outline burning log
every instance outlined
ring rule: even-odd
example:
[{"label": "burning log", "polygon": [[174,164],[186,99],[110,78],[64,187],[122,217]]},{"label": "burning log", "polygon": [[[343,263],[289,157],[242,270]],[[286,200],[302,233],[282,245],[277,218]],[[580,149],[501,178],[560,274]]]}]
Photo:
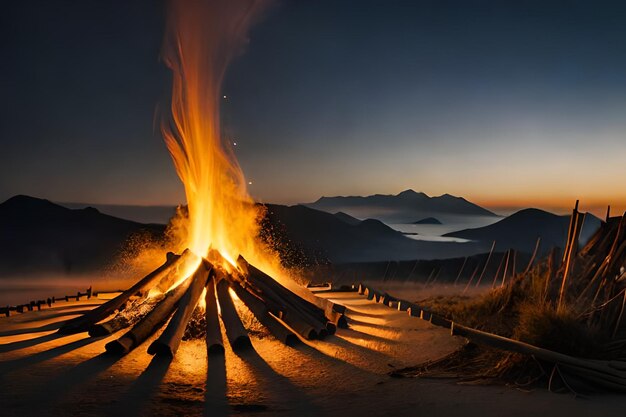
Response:
[{"label": "burning log", "polygon": [[182,255],[177,255],[172,253],[168,253],[165,263],[146,276],[130,288],[121,294],[87,313],[81,316],[66,322],[58,331],[61,334],[72,334],[87,331],[90,326],[106,318],[116,310],[120,309],[133,295],[146,293],[156,282],[164,277],[173,266],[192,253],[186,250]]},{"label": "burning log", "polygon": [[233,280],[229,282],[231,287],[242,301],[255,316],[263,326],[267,328],[274,337],[283,343],[288,346],[294,346],[300,341],[295,334],[290,330],[278,319],[269,312],[263,300],[259,298],[242,287],[236,282]]},{"label": "burning log", "polygon": [[172,318],[163,332],[148,348],[148,353],[154,355],[173,357],[179,346],[187,325],[207,283],[211,271],[213,266],[203,261],[194,274],[192,282],[179,302],[178,307]]},{"label": "burning log", "polygon": [[220,315],[225,328],[228,339],[233,350],[237,350],[251,347],[251,343],[248,334],[239,317],[230,294],[229,289],[228,282],[219,275],[222,275],[218,272],[219,281],[216,284],[217,297],[220,308]]},{"label": "burning log", "polygon": [[211,278],[207,284],[206,289],[205,301],[206,335],[205,339],[207,348],[207,354],[211,355],[212,354],[224,353],[224,349],[220,325],[219,323],[217,303],[215,288],[215,279]]},{"label": "burning log", "polygon": [[149,313],[145,316],[130,330],[117,340],[107,343],[105,347],[106,351],[114,354],[123,355],[127,353],[143,342],[160,327],[170,316],[181,298],[198,275],[202,276],[205,268],[201,265],[194,275],[186,279],[179,285],[167,293],[162,301]]}]

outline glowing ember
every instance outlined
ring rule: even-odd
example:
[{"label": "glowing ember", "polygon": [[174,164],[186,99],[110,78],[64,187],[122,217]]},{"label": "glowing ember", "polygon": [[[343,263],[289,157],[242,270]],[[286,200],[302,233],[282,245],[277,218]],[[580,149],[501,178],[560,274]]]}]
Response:
[{"label": "glowing ember", "polygon": [[[229,144],[221,138],[219,104],[227,96],[221,94],[220,89],[225,71],[232,58],[242,48],[248,28],[262,6],[261,2],[250,0],[224,0],[210,1],[171,1],[167,34],[164,46],[163,59],[173,73],[173,85],[170,121],[163,124],[162,131],[177,172],[184,185],[189,212],[186,246],[201,257],[207,256],[209,248],[216,249],[233,267],[239,253],[274,276],[280,275],[277,258],[258,241],[260,210],[247,192],[245,178]],[[180,276],[182,280],[197,267],[199,259]]]}]

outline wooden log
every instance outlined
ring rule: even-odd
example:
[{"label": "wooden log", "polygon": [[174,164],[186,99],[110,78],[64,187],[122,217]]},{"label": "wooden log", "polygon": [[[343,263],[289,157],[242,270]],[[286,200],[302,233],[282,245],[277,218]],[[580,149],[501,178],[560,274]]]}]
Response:
[{"label": "wooden log", "polygon": [[127,332],[121,337],[105,345],[106,352],[123,356],[142,343],[162,326],[172,314],[177,304],[190,285],[193,277],[189,277],[178,286],[167,293],[162,301]]},{"label": "wooden log", "polygon": [[[74,319],[69,320],[59,328],[58,333],[63,334],[72,334],[87,331],[91,325],[103,320],[120,308],[133,296],[145,293],[173,267],[183,256],[176,255],[172,253],[168,253],[165,263],[147,275],[126,291],[85,314]],[[187,250],[186,253],[191,253]]]},{"label": "wooden log", "polygon": [[239,317],[230,294],[229,293],[229,287],[227,281],[224,279],[219,279],[216,285],[216,291],[220,309],[220,315],[225,328],[232,350],[238,350],[250,348],[251,344],[248,334]]},{"label": "wooden log", "polygon": [[93,337],[97,337],[106,336],[112,334],[129,326],[128,320],[118,317],[114,317],[109,320],[91,325],[88,329],[89,336]]},{"label": "wooden log", "polygon": [[[287,302],[283,300],[269,289],[259,292],[254,291],[252,287],[248,287],[258,296],[263,299],[266,306],[270,312],[272,314],[283,321],[292,329],[306,339],[313,340],[319,338],[322,329],[321,324],[317,323],[313,320],[305,318],[301,312],[296,309],[291,309],[287,306]],[[325,326],[323,331],[326,331]]]},{"label": "wooden log", "polygon": [[487,345],[495,348],[528,355],[532,355],[539,359],[554,363],[558,363],[601,372],[616,377],[623,378],[626,382],[626,372],[611,367],[608,362],[588,360],[573,357],[568,355],[534,346],[523,342],[459,325],[453,321],[450,334],[464,337],[475,343]]},{"label": "wooden log", "polygon": [[206,335],[205,339],[208,355],[225,354],[221,330],[219,322],[219,317],[215,287],[215,280],[212,276],[206,285],[205,304]]},{"label": "wooden log", "polygon": [[203,261],[194,274],[190,285],[178,304],[178,307],[172,318],[163,332],[148,348],[148,353],[152,355],[164,356],[172,358],[178,349],[188,323],[197,305],[209,278],[209,275],[213,267],[210,263]]},{"label": "wooden log", "polygon": [[239,298],[259,321],[262,325],[266,327],[274,337],[283,343],[288,346],[293,346],[299,343],[300,339],[290,330],[287,328],[286,324],[271,314],[262,300],[242,287],[235,280],[229,280],[229,284]]},{"label": "wooden log", "polygon": [[492,243],[492,245],[484,266],[479,277],[477,281],[476,286],[479,286],[482,281],[482,279],[488,267],[488,266],[496,245],[495,239]]},{"label": "wooden log", "polygon": [[299,297],[295,294],[258,269],[248,263],[240,256],[237,263],[244,272],[243,278],[248,286],[254,290],[260,297],[264,299],[271,313],[284,321],[298,333],[307,338],[314,338],[323,337],[328,333],[327,324],[327,320],[324,312],[317,306]]},{"label": "wooden log", "polygon": [[244,258],[240,256],[237,261],[238,265],[242,271],[246,271],[248,277],[258,282],[262,282],[271,288],[277,293],[300,309],[315,317],[323,323],[327,320],[336,323],[338,316],[334,313],[345,314],[345,307],[334,303],[329,300],[315,296],[312,292],[290,281],[286,281],[283,285],[268,275],[248,263]]},{"label": "wooden log", "polygon": [[156,285],[152,284],[156,289],[162,293],[169,291],[174,285],[182,279],[187,277],[189,275],[193,275],[188,271],[192,271],[194,267],[200,263],[200,259],[192,252],[186,249],[180,256],[180,258],[164,273],[160,275]]}]

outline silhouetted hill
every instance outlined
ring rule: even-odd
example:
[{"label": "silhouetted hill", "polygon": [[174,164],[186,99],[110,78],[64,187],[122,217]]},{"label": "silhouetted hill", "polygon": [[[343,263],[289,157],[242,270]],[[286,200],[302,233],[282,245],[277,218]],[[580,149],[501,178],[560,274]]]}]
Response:
[{"label": "silhouetted hill", "polygon": [[484,244],[469,243],[435,242],[418,241],[407,237],[377,220],[369,219],[351,224],[332,214],[300,205],[293,206],[267,205],[267,212],[264,224],[264,229],[272,241],[277,242],[292,263],[299,263],[299,258],[314,259],[320,262],[327,260],[334,262],[349,262],[387,260],[443,258],[478,253],[487,249]]},{"label": "silhouetted hill", "polygon": [[304,204],[308,207],[333,213],[339,211],[344,212],[352,216],[363,218],[371,217],[390,222],[406,223],[411,222],[416,218],[442,216],[497,216],[493,213],[460,197],[456,197],[449,194],[434,197],[430,197],[424,193],[407,190],[395,195],[384,195],[378,194],[365,197],[359,196],[351,196],[323,197],[312,203]]},{"label": "silhouetted hill", "polygon": [[338,212],[334,214],[337,218],[351,225],[356,225],[362,222],[358,219],[343,212]]},{"label": "silhouetted hill", "polygon": [[173,206],[150,206],[128,205],[98,204],[77,203],[57,202],[56,204],[72,209],[80,209],[90,207],[95,208],[102,213],[122,219],[129,220],[140,223],[145,223],[166,224],[175,213],[177,207]]},{"label": "silhouetted hill", "polygon": [[[541,237],[541,253],[544,253],[552,247],[563,247],[566,239],[570,216],[560,216],[539,209],[529,208],[517,212],[489,226],[473,229],[468,229],[446,234],[445,236],[456,237],[478,241],[489,242],[496,240],[498,250],[505,250],[509,248],[526,251],[532,250],[538,237]],[[581,235],[581,240],[585,242],[600,225],[600,220],[591,214],[587,214]]]},{"label": "silhouetted hill", "polygon": [[429,218],[426,218],[413,222],[413,224],[423,224],[436,225],[440,225],[443,223],[436,218],[432,217],[427,217]]},{"label": "silhouetted hill", "polygon": [[79,272],[100,269],[115,261],[118,252],[130,236],[135,233],[144,232],[153,235],[161,234],[165,227],[161,225],[147,225],[121,219],[106,215],[93,208],[71,210],[46,200],[20,195],[11,198],[0,205],[0,268],[1,274],[44,270],[50,272]]}]

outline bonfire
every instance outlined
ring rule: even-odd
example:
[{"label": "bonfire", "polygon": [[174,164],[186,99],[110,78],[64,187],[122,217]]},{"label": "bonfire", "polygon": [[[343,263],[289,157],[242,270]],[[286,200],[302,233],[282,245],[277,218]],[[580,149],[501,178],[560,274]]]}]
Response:
[{"label": "bonfire", "polygon": [[207,350],[211,353],[223,351],[218,310],[231,346],[235,349],[251,346],[234,304],[241,301],[276,338],[287,344],[297,343],[298,338],[315,339],[334,333],[337,326],[346,325],[342,307],[317,297],[291,280],[288,273],[281,267],[279,257],[259,239],[259,222],[262,212],[247,192],[245,178],[232,149],[221,135],[219,109],[222,98],[221,85],[227,66],[243,45],[249,27],[261,8],[261,2],[245,0],[171,2],[166,36],[163,48],[163,58],[173,75],[171,113],[163,118],[162,130],[166,144],[186,193],[188,213],[182,239],[186,248],[181,254],[168,253],[165,263],[118,296],[86,314],[64,324],[58,331],[65,334],[87,331],[93,336],[104,336],[129,327],[122,336],[106,345],[106,351],[125,355],[167,323],[163,332],[148,348],[149,354],[174,356],[196,307],[205,312]]}]

